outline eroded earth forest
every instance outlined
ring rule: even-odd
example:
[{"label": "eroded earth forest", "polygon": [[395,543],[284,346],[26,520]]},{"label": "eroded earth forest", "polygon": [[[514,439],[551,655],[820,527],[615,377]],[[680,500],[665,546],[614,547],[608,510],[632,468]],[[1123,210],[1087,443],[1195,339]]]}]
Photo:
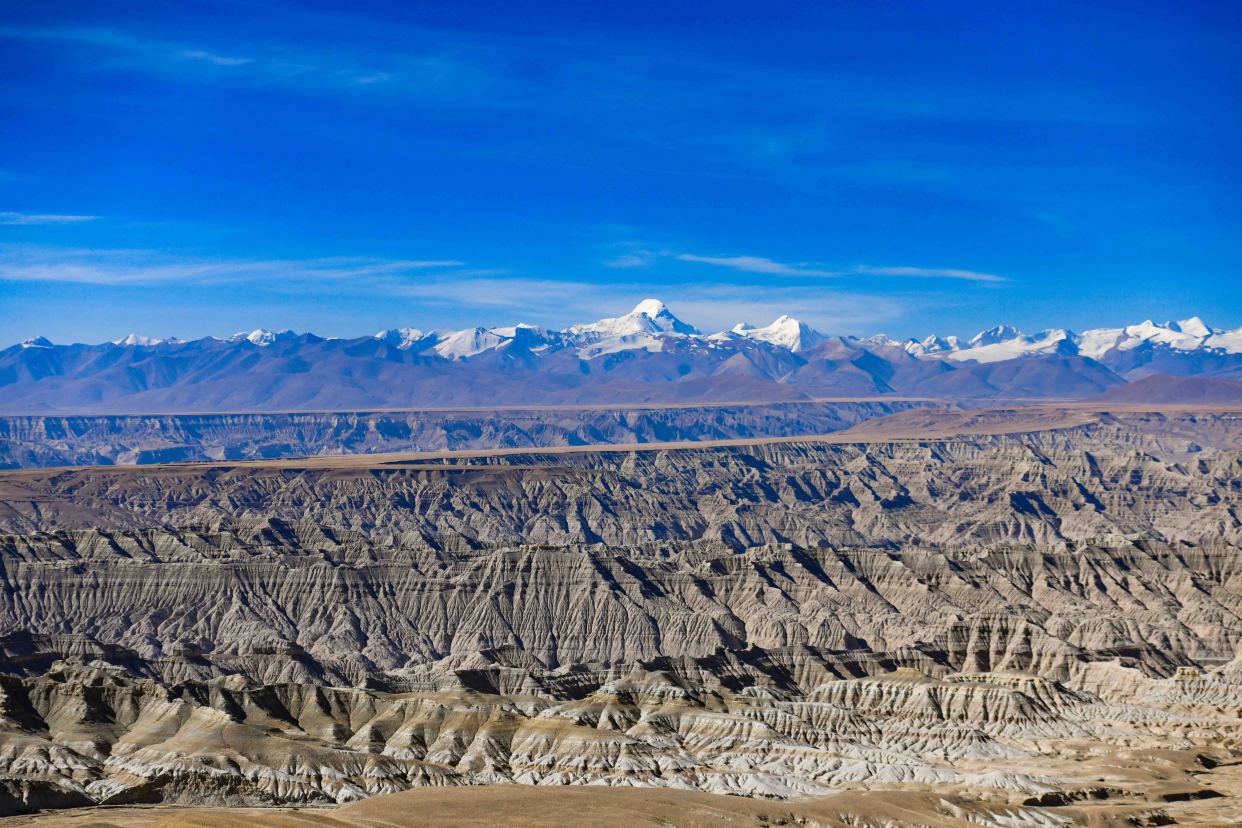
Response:
[{"label": "eroded earth forest", "polygon": [[814,438],[774,437],[687,444],[331,456],[302,460],[22,469],[0,473],[0,805],[9,815],[51,809],[34,820],[192,820],[188,824],[318,824],[421,824],[417,807],[382,804],[405,791],[436,787],[443,816],[462,803],[452,789],[477,790],[480,797],[547,815],[577,800],[544,800],[568,784],[602,814],[652,808],[678,824],[780,820],[826,825],[1228,824],[1242,814],[1242,414],[1227,411],[1018,408],[968,412],[913,407],[863,420],[843,410],[844,430]]}]

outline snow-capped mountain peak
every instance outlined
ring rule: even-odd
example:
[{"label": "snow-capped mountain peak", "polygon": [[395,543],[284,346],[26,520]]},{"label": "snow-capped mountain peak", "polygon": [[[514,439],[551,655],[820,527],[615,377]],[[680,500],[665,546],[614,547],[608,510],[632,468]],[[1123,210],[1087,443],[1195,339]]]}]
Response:
[{"label": "snow-capped mountain peak", "polygon": [[556,349],[565,344],[565,338],[562,333],[551,331],[541,327],[525,323],[520,323],[513,326],[491,329],[493,333],[500,335],[505,340],[500,347],[516,350],[524,350],[534,353],[542,353]]},{"label": "snow-capped mountain peak", "polygon": [[987,363],[1032,356],[1073,355],[1078,354],[1078,347],[1070,331],[1063,329],[1050,329],[1031,335],[1024,335],[1011,326],[1002,325],[979,334],[970,341],[969,347],[955,349],[945,353],[949,359],[960,362],[970,361]]},{"label": "snow-capped mountain peak", "polygon": [[1147,341],[1163,344],[1182,350],[1191,350],[1198,345],[1201,337],[1182,332],[1166,325],[1158,325],[1150,320],[1146,320],[1138,325],[1125,327],[1124,331],[1127,338],[1118,346],[1124,350],[1129,350]]},{"label": "snow-capped mountain peak", "polygon": [[645,299],[637,304],[631,312],[623,316],[603,319],[593,323],[573,325],[564,332],[579,337],[585,337],[592,341],[617,337],[632,336],[642,334],[667,334],[698,335],[699,331],[695,327],[684,322],[672,314],[664,303],[656,299]]},{"label": "snow-capped mountain peak", "polygon": [[1222,351],[1229,354],[1237,354],[1242,353],[1242,327],[1231,331],[1213,331],[1203,342],[1203,347],[1218,351]]},{"label": "snow-capped mountain peak", "polygon": [[959,338],[955,336],[942,337],[935,335],[929,335],[920,342],[912,339],[906,342],[904,346],[905,350],[913,356],[921,358],[938,355],[942,355],[949,352],[958,350],[961,346]]},{"label": "snow-capped mountain peak", "polygon": [[700,332],[694,327],[674,316],[662,301],[655,299],[645,299],[637,304],[628,316],[633,317],[645,318],[650,321],[655,330],[664,333],[672,333],[692,335]]},{"label": "snow-capped mountain peak", "polygon": [[[666,304],[656,299],[643,299],[627,314],[554,331],[524,323],[509,326],[429,331],[408,326],[376,332],[374,338],[427,357],[461,360],[489,351],[503,350],[544,356],[569,348],[585,359],[627,351],[661,352],[672,346],[713,350],[735,348],[743,341],[796,353],[808,351],[833,339],[790,315],[782,315],[762,328],[744,323],[707,336],[674,315]],[[1078,334],[1059,327],[1027,335],[1008,323],[992,327],[963,342],[956,337],[931,335],[921,340],[897,341],[881,334],[867,338],[842,337],[852,347],[869,349],[886,360],[885,349],[900,348],[916,359],[945,359],[960,363],[987,363],[1027,357],[1084,356],[1109,365],[1145,366],[1167,358],[1219,359],[1224,356],[1242,354],[1242,329],[1217,331],[1196,315],[1181,320],[1159,323],[1149,320],[1123,327],[1090,329]],[[260,329],[210,341],[267,347],[279,341],[300,339],[319,340],[315,335]],[[132,334],[112,342],[116,346],[136,348],[193,344],[177,338],[155,338]],[[58,347],[42,336],[19,343],[22,349]]]},{"label": "snow-capped mountain peak", "polygon": [[668,308],[661,300],[648,298],[643,300],[637,304],[631,312],[631,315],[645,315],[653,319],[663,314],[669,314]]},{"label": "snow-capped mountain peak", "polygon": [[126,336],[113,341],[114,345],[126,347],[151,347],[166,344],[174,344],[182,341],[175,337],[161,338],[149,337],[131,333]]},{"label": "snow-capped mountain peak", "polygon": [[[1217,331],[1195,317],[1159,324],[1152,322],[1073,333],[1061,327],[1025,335],[1010,326],[997,326],[968,342],[944,335],[900,342],[879,335],[868,338],[825,334],[786,314],[759,328],[748,324],[705,336],[677,318],[664,304],[650,299],[621,316],[558,331],[522,324],[457,330],[400,328],[335,344],[313,334],[258,330],[225,340],[210,337],[171,345],[133,335],[113,343],[56,345],[41,337],[0,351],[0,381],[9,380],[1,396],[9,409],[16,398],[29,408],[146,404],[170,408],[201,402],[203,408],[340,405],[489,405],[502,398],[528,404],[615,402],[634,399],[676,402],[754,400],[896,394],[945,399],[1088,398],[1124,382],[1158,374],[1226,380],[1242,376],[1242,329]],[[152,377],[137,398],[132,377]]]},{"label": "snow-capped mountain peak", "polygon": [[788,315],[782,315],[766,327],[754,327],[744,323],[735,326],[732,330],[734,334],[751,339],[763,341],[796,352],[813,347],[826,339],[824,335],[802,322]]},{"label": "snow-capped mountain peak", "polygon": [[1214,347],[1211,340],[1215,338],[1210,328],[1196,316],[1180,322],[1172,322],[1161,325],[1149,320],[1121,328],[1104,328],[1087,331],[1079,338],[1079,350],[1082,355],[1098,359],[1111,350],[1130,351],[1149,345],[1155,347],[1162,346],[1181,351],[1192,351],[1204,347]]},{"label": "snow-capped mountain peak", "polygon": [[463,360],[496,347],[507,339],[496,332],[480,327],[458,331],[449,335],[432,349],[437,355],[450,360]]},{"label": "snow-capped mountain peak", "polygon": [[458,360],[470,358],[487,351],[514,348],[527,350],[533,353],[541,353],[553,346],[563,344],[563,335],[530,324],[521,323],[511,326],[488,328],[477,327],[447,334],[432,348],[432,352],[444,358]]},{"label": "snow-capped mountain peak", "polygon": [[1201,318],[1197,316],[1193,316],[1189,318],[1172,323],[1169,323],[1168,327],[1188,335],[1199,337],[1206,337],[1212,334],[1213,330],[1203,322]]},{"label": "snow-capped mountain peak", "polygon": [[417,344],[429,338],[431,334],[414,327],[399,327],[376,332],[373,338],[383,341],[401,350],[408,350]]},{"label": "snow-capped mountain peak", "polygon": [[1022,332],[1015,327],[1007,324],[1002,324],[980,332],[969,340],[969,346],[974,347],[992,345],[1017,338],[1022,336]]},{"label": "snow-capped mountain peak", "polygon": [[990,362],[1029,356],[1064,355],[1081,355],[1098,361],[1113,353],[1137,352],[1152,349],[1188,353],[1201,351],[1231,354],[1242,353],[1242,328],[1235,331],[1216,331],[1196,316],[1174,322],[1156,323],[1150,319],[1124,327],[1091,329],[1078,334],[1062,329],[1052,329],[1026,336],[1010,325],[1001,325],[978,334],[963,348],[940,348],[938,338],[930,337],[922,343],[913,343],[907,346],[908,351],[919,357],[945,356],[956,361]]},{"label": "snow-capped mountain peak", "polygon": [[537,326],[526,323],[519,323],[515,325],[510,326],[491,328],[491,331],[501,336],[509,338],[522,338],[537,337],[545,331]]},{"label": "snow-capped mountain peak", "polygon": [[234,342],[246,341],[260,347],[267,347],[280,340],[292,337],[296,335],[292,330],[286,329],[279,331],[275,331],[259,328],[248,333],[240,332],[230,337],[227,341]]}]

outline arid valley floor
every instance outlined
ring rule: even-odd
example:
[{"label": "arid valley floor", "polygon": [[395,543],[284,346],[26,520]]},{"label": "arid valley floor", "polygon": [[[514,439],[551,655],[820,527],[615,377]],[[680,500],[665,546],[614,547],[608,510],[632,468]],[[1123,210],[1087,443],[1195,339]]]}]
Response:
[{"label": "arid valley floor", "polygon": [[[1214,407],[1082,404],[959,409],[914,405],[835,412],[825,434],[724,435],[705,442],[675,440],[626,445],[507,448],[146,465],[25,468],[0,473],[0,810],[14,826],[350,826],[606,824],[898,826],[1235,825],[1242,813],[1242,410]],[[112,444],[88,428],[93,453]]]}]

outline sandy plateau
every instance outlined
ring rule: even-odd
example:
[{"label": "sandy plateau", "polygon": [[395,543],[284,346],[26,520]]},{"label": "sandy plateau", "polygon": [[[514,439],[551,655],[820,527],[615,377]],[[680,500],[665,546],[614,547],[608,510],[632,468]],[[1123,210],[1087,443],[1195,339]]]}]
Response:
[{"label": "sandy plateau", "polygon": [[898,826],[1239,825],[1242,811],[1242,412],[1201,407],[1126,406],[1050,405],[973,410],[909,408],[847,423],[831,434],[615,446],[444,451],[261,461],[32,469],[0,473],[0,808],[12,825],[51,826],[777,825]]}]

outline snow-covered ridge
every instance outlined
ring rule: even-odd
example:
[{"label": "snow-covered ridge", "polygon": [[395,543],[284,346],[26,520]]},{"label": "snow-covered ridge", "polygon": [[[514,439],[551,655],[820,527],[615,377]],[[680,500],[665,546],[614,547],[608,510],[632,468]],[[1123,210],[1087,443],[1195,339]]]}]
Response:
[{"label": "snow-covered ridge", "polygon": [[1231,333],[1235,335],[1242,330],[1231,332],[1214,332],[1198,317],[1158,325],[1149,320],[1125,328],[1097,329],[1085,333],[1079,350],[1087,356],[1101,355],[1113,347],[1123,351],[1137,348],[1148,342],[1186,351],[1197,350],[1201,348],[1217,348],[1228,351],[1231,344],[1238,344],[1229,340]]},{"label": "snow-covered ridge", "polygon": [[227,341],[234,342],[247,341],[256,346],[267,347],[278,341],[295,337],[295,333],[290,330],[272,331],[260,328],[247,333],[243,332],[232,335]]},{"label": "snow-covered ridge", "polygon": [[176,344],[182,341],[175,337],[158,338],[143,336],[133,333],[131,333],[126,336],[117,340],[113,340],[112,344],[126,347],[153,347],[168,344]]},{"label": "snow-covered ridge", "polygon": [[979,334],[964,348],[950,348],[944,351],[944,356],[955,361],[971,360],[982,363],[994,362],[1029,356],[1076,355],[1078,350],[1071,333],[1063,329],[1050,329],[1028,336],[1009,326],[999,326],[1004,329],[1004,338],[995,334],[998,328]]},{"label": "snow-covered ridge", "polygon": [[[1150,320],[1120,328],[1097,328],[1078,333],[1057,327],[1028,335],[1007,323],[992,327],[965,341],[955,336],[937,336],[899,341],[880,334],[869,338],[833,337],[787,314],[760,328],[743,322],[728,330],[707,335],[675,316],[662,301],[646,298],[625,315],[570,326],[559,332],[525,324],[504,327],[425,331],[407,326],[380,331],[371,337],[403,351],[454,361],[472,360],[486,354],[506,351],[537,356],[572,349],[579,358],[588,360],[625,351],[662,352],[670,341],[682,341],[694,347],[736,347],[743,341],[805,355],[832,341],[861,349],[900,349],[913,358],[924,360],[946,359],[958,363],[988,363],[1028,357],[1081,356],[1097,360],[1117,358],[1142,349],[1175,353],[1242,354],[1242,329],[1215,330],[1198,317],[1158,324]],[[300,336],[291,330],[273,331],[260,328],[228,337],[224,342],[244,343],[263,348]],[[129,335],[111,343],[119,347],[158,348],[186,345],[186,340]],[[45,337],[34,337],[19,344],[23,349],[55,347]]]},{"label": "snow-covered ridge", "polygon": [[654,334],[700,335],[698,330],[674,316],[664,303],[655,299],[646,299],[641,302],[628,314],[614,318],[606,318],[592,323],[573,325],[566,329],[564,333],[594,341],[619,337]]},{"label": "snow-covered ridge", "polygon": [[373,338],[384,341],[402,350],[408,350],[427,339],[436,337],[435,333],[429,333],[413,327],[402,327],[380,331],[373,335]]},{"label": "snow-covered ridge", "polygon": [[754,327],[746,323],[737,324],[730,332],[742,337],[768,342],[796,353],[812,348],[827,339],[825,335],[815,330],[808,325],[788,315],[782,315],[769,325],[764,327]]},{"label": "snow-covered ridge", "polygon": [[1011,326],[1002,325],[977,335],[965,347],[958,344],[935,353],[956,361],[992,362],[1021,357],[1054,355],[1083,356],[1098,360],[1111,353],[1122,353],[1143,348],[1166,349],[1174,351],[1234,354],[1242,353],[1242,328],[1231,331],[1216,331],[1196,316],[1188,319],[1158,324],[1150,320],[1124,327],[1090,329],[1079,334],[1063,329],[1050,329],[1027,336]]}]

